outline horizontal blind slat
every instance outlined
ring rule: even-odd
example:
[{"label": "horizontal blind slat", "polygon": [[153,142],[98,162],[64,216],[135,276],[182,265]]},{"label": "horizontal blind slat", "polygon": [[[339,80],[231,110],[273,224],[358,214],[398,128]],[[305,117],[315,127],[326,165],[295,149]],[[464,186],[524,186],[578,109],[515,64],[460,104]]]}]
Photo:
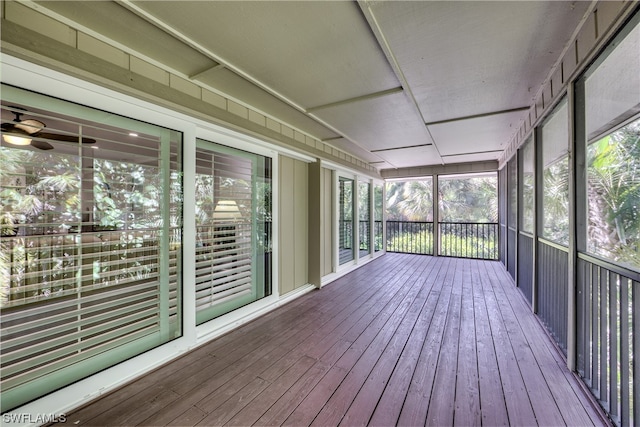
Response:
[{"label": "horizontal blind slat", "polygon": [[[21,346],[12,351],[10,350],[2,354],[3,366],[3,370],[12,366],[11,362],[19,359],[24,351],[28,351],[32,353],[39,353],[46,352],[72,340],[79,340],[83,337],[90,334],[98,334],[109,330],[119,323],[125,321],[132,321],[141,320],[154,314],[154,310],[157,306],[156,301],[147,301],[132,305],[124,309],[115,310],[97,317],[88,318],[78,321],[59,329],[63,331],[67,329],[70,333],[52,339],[42,340],[36,344]],[[94,324],[101,320],[106,322],[98,326],[89,327],[88,325]],[[14,342],[8,342],[6,347],[10,347]]]},{"label": "horizontal blind slat", "polygon": [[[145,320],[120,327],[116,330],[78,341],[73,344],[64,347],[41,355],[37,355],[28,359],[3,368],[3,376],[7,376],[20,371],[31,369],[34,365],[38,365],[57,358],[66,356],[73,352],[82,351],[95,345],[106,345],[115,339],[134,331],[158,324],[157,320],[153,318],[147,318]],[[149,314],[153,314],[151,310]]]},{"label": "horizontal blind slat", "polygon": [[19,375],[5,379],[6,375],[3,375],[3,380],[0,381],[0,387],[5,391],[29,381],[31,381],[96,355],[117,347],[136,341],[152,334],[158,334],[157,329],[152,326],[145,329],[135,330],[119,338],[115,339],[104,345],[92,348],[81,353],[76,352],[59,358],[32,370],[28,369]]}]

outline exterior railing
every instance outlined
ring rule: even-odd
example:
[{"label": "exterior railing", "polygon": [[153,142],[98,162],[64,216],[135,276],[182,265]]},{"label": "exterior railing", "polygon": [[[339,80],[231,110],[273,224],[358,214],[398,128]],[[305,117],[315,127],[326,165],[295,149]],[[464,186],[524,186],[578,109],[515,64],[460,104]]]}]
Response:
[{"label": "exterior railing", "polygon": [[486,259],[497,260],[499,255],[498,238],[498,223],[452,222],[440,222],[440,255],[445,256],[480,259]]},{"label": "exterior railing", "polygon": [[640,292],[640,273],[633,271],[579,252],[577,271],[578,275],[577,304],[577,371],[616,425],[621,426],[637,425],[640,420],[640,364],[638,360],[640,344],[640,310],[637,297]]},{"label": "exterior railing", "polygon": [[568,340],[568,299],[569,251],[567,247],[539,237],[538,241],[537,264],[537,286],[536,290],[537,300],[537,313],[543,324],[564,355],[567,356]]},{"label": "exterior railing", "polygon": [[[438,254],[444,256],[485,259],[498,259],[499,252],[498,247],[498,223],[444,222],[439,224],[440,242]],[[401,221],[389,220],[387,224],[387,242],[386,251],[393,252],[433,255],[434,249],[433,222],[413,221]]]},{"label": "exterior railing", "polygon": [[417,254],[433,255],[433,222],[403,221],[387,221],[387,246],[386,250],[389,252],[395,252]]}]

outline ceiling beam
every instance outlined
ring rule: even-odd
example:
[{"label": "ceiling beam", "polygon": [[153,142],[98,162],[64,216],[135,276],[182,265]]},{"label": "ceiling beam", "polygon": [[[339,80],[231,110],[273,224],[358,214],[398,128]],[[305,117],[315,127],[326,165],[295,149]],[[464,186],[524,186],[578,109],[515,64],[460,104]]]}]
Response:
[{"label": "ceiling beam", "polygon": [[[379,46],[386,58],[399,81],[411,105],[416,113],[424,124],[426,121],[422,112],[407,80],[385,35],[382,30],[372,9],[372,4],[367,0],[356,0]],[[434,144],[433,145],[440,160],[441,164],[445,163],[441,156],[440,151],[428,127],[424,126]]]},{"label": "ceiling beam", "polygon": [[487,117],[497,115],[505,114],[524,111],[528,110],[531,107],[525,106],[527,107],[521,107],[510,109],[490,112],[472,115],[448,119],[437,121],[429,122],[425,123],[426,126],[430,126],[434,125],[443,124],[459,121],[467,120],[471,119]]},{"label": "ceiling beam", "polygon": [[203,75],[210,72],[220,70],[226,68],[224,64],[216,63],[216,65],[210,66],[207,67],[191,75],[189,75],[189,79],[192,80],[196,80],[200,78]]},{"label": "ceiling beam", "polygon": [[479,151],[475,152],[468,152],[456,154],[447,154],[441,156],[443,157],[457,157],[469,155],[484,154],[496,153],[500,153],[505,150],[500,149],[498,150]]},{"label": "ceiling beam", "polygon": [[[190,37],[178,30],[172,27],[161,19],[145,10],[137,5],[131,0],[119,0],[119,4],[138,16],[199,52],[220,65],[229,70],[293,108],[306,115],[313,120],[364,150],[369,151],[353,138],[328,123],[317,116],[309,112],[303,107],[268,85],[260,81],[229,61],[197,42]],[[366,162],[363,158],[359,160]]]},{"label": "ceiling beam", "polygon": [[308,113],[312,113],[322,109],[325,109],[343,105],[377,98],[386,96],[402,92],[404,88],[400,87],[393,88],[373,93],[360,96],[331,103],[309,108],[305,111]]},{"label": "ceiling beam", "polygon": [[369,150],[373,153],[379,152],[390,151],[406,149],[416,148],[428,146],[432,146],[434,144],[430,143],[425,143],[427,144],[423,144],[415,145],[398,147],[381,149],[371,150]]}]

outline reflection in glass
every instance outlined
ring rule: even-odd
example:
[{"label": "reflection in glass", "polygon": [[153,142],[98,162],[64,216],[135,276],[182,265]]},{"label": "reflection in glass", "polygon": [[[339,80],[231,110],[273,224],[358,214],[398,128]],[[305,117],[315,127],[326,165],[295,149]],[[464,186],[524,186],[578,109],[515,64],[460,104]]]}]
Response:
[{"label": "reflection in glass", "polygon": [[16,131],[6,124],[0,143],[0,281],[1,331],[3,354],[2,385],[2,412],[57,389],[171,340],[181,335],[182,174],[181,133],[172,130],[12,88],[3,86],[2,122],[40,123],[44,130],[30,135],[29,145],[14,145],[3,134]]},{"label": "reflection in glass", "polygon": [[199,140],[196,152],[196,204],[195,208],[197,245],[196,252],[196,322],[200,324],[271,294],[271,159],[258,155]]}]

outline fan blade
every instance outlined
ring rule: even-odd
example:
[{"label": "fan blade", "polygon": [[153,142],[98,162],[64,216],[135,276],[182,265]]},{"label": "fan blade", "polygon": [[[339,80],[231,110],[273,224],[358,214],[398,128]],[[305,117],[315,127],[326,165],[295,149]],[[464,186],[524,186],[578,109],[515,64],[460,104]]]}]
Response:
[{"label": "fan blade", "polygon": [[32,146],[41,150],[50,150],[54,148],[52,145],[44,141],[36,140],[35,139],[31,141],[31,144]]},{"label": "fan blade", "polygon": [[[52,133],[46,133],[42,132],[35,135],[33,135],[39,138],[44,138],[58,141],[71,142],[79,142],[80,137],[72,135],[67,135]],[[96,140],[90,138],[82,137],[81,140],[83,144],[92,144],[96,143]]]}]

